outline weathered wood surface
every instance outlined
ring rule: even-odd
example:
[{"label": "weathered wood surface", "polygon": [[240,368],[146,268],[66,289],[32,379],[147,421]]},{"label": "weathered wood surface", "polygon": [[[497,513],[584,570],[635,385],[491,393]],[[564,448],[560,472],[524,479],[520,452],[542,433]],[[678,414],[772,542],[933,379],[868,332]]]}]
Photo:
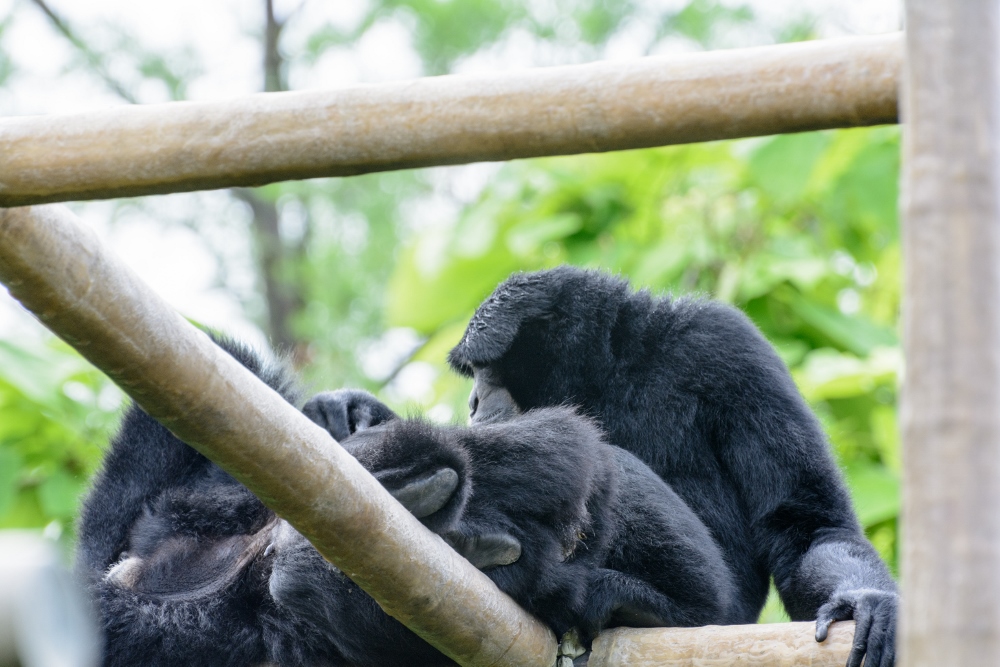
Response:
[{"label": "weathered wood surface", "polygon": [[897,85],[901,67],[902,36],[893,34],[539,69],[482,76],[448,76],[335,90],[262,94],[229,101],[124,107],[77,115],[0,118],[0,207],[56,201],[105,198],[261,184],[290,179],[347,175],[404,168],[627,149],[810,130],[890,123],[897,121]]},{"label": "weathered wood surface", "polygon": [[554,634],[496,588],[494,584],[406,511],[331,437],[214,344],[162,300],[62,206],[0,210],[0,278],[17,300],[118,384],[145,409],[177,435],[224,468],[309,539],[321,553],[367,591],[388,612],[462,665],[551,667],[557,654]]},{"label": "weathered wood surface", "polygon": [[699,628],[641,629],[620,628],[605,632],[596,639],[587,667],[842,667],[846,664],[854,632],[854,621],[833,623],[823,644],[815,641],[815,622],[730,626],[711,626]]},{"label": "weathered wood surface", "polygon": [[986,667],[1000,664],[1000,329],[1000,5],[976,0],[908,0],[906,49],[908,62],[904,88],[903,248],[905,261],[903,327],[906,368],[901,407],[904,460],[900,664],[906,667]]}]

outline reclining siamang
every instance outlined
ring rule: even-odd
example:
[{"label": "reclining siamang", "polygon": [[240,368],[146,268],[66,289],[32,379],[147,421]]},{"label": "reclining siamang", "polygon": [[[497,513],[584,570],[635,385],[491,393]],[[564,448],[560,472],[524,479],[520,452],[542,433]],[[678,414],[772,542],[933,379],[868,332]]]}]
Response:
[{"label": "reclining siamang", "polygon": [[[610,625],[696,625],[734,621],[734,589],[730,570],[707,528],[662,480],[631,454],[605,443],[596,424],[567,407],[543,408],[468,427],[434,427],[418,420],[401,420],[364,391],[320,393],[303,410],[340,441],[401,503],[518,601],[560,633],[577,626],[587,637]],[[100,609],[107,666],[348,665],[436,665],[450,662],[391,617],[239,483],[133,405],[129,407],[81,513],[77,565]],[[297,399],[289,374],[244,347],[222,341],[231,354],[291,402]]]},{"label": "reclining siamang", "polygon": [[625,280],[597,272],[562,266],[552,270],[511,276],[482,303],[448,360],[457,372],[475,378],[470,404],[472,422],[492,421],[547,406],[572,405],[601,424],[610,443],[633,453],[661,476],[707,525],[733,569],[737,589],[733,622],[754,623],[763,607],[771,577],[793,620],[817,619],[816,640],[823,641],[833,620],[856,619],[856,635],[848,666],[883,667],[893,666],[897,592],[888,570],[862,532],[820,426],[797,391],[787,369],[752,323],[736,309],[706,299],[655,297],[645,291],[633,292]]}]

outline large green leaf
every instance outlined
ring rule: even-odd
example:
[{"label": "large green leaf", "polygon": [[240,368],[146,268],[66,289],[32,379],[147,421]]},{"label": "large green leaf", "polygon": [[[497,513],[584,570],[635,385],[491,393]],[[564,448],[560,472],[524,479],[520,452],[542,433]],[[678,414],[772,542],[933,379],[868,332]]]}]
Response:
[{"label": "large green leaf", "polygon": [[21,456],[10,447],[0,444],[0,522],[13,506],[18,490],[17,485],[20,475],[22,460]]},{"label": "large green leaf", "polygon": [[845,474],[859,519],[863,526],[868,527],[898,516],[900,508],[900,479],[884,466],[863,463],[846,467]]},{"label": "large green leaf", "polygon": [[796,314],[805,322],[821,332],[836,344],[858,355],[866,356],[877,347],[893,347],[899,345],[894,330],[876,325],[862,315],[848,316],[834,309],[807,299],[798,293],[791,293],[789,304]]},{"label": "large green leaf", "polygon": [[780,135],[770,140],[754,152],[750,160],[750,167],[753,179],[762,190],[782,205],[788,206],[803,195],[810,180],[813,169],[830,140],[826,133],[803,133]]}]

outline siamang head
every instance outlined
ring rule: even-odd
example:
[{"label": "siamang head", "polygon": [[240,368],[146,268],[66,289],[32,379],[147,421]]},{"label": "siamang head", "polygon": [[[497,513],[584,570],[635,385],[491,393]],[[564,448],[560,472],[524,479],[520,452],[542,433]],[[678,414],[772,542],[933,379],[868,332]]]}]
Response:
[{"label": "siamang head", "polygon": [[623,337],[614,335],[619,311],[631,295],[628,283],[622,279],[595,271],[565,266],[539,272],[513,275],[499,286],[478,308],[460,342],[448,355],[449,363],[456,372],[474,379],[474,386],[470,399],[470,415],[473,422],[492,421],[534,408],[561,404],[587,406],[591,398],[601,396],[614,372],[615,342]]}]

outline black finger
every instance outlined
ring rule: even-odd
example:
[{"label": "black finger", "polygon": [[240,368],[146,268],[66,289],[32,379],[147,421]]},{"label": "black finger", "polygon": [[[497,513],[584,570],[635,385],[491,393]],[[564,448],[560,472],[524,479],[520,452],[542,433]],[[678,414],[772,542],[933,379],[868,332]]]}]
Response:
[{"label": "black finger", "polygon": [[453,495],[459,484],[459,474],[452,468],[442,468],[427,476],[412,482],[396,490],[389,490],[392,495],[417,518],[423,518],[432,514],[444,507]]},{"label": "black finger", "polygon": [[336,392],[322,392],[314,397],[303,406],[302,412],[315,423],[329,432],[333,438],[339,441],[347,438],[351,434],[346,403],[338,398]]},{"label": "black finger", "polygon": [[853,602],[845,600],[841,600],[836,602],[824,604],[818,611],[815,639],[819,642],[825,641],[828,635],[828,631],[830,626],[834,621],[851,619],[854,611]]},{"label": "black finger", "polygon": [[[877,667],[894,667],[895,663],[895,643],[894,637],[888,641],[883,654],[881,662]],[[871,667],[876,667],[875,664]]]},{"label": "black finger", "polygon": [[862,661],[868,646],[868,639],[874,618],[871,610],[868,606],[863,606],[855,609],[854,615],[856,624],[854,637],[851,651],[848,657],[847,667],[861,667]]},{"label": "black finger", "polygon": [[495,533],[472,536],[467,536],[456,533],[451,533],[444,536],[445,540],[460,554],[479,569],[495,566],[512,564],[520,558],[521,552],[521,546],[519,541],[511,535],[499,533]]},{"label": "black finger", "polygon": [[884,609],[876,608],[874,615],[874,620],[869,633],[867,641],[867,651],[865,659],[866,665],[873,667],[879,667],[883,661],[883,656],[887,647],[887,642],[889,625],[892,621],[891,616],[886,613]]},{"label": "black finger", "polygon": [[386,406],[373,397],[361,394],[354,396],[348,406],[348,420],[351,433],[378,425],[396,418],[395,414]]},{"label": "black finger", "polygon": [[892,606],[883,602],[875,611],[875,619],[868,638],[869,653],[866,657],[866,665],[873,667],[892,667],[894,661],[895,625],[896,621]]}]

